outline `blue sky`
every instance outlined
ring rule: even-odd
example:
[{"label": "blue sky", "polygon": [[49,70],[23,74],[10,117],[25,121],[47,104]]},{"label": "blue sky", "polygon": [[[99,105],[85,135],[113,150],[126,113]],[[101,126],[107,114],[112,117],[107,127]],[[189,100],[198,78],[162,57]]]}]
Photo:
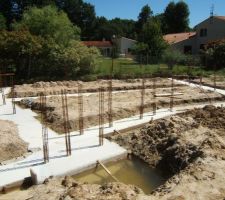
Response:
[{"label": "blue sky", "polygon": [[[109,19],[113,18],[118,17],[126,19],[137,19],[137,17],[141,9],[144,5],[149,4],[152,9],[154,13],[154,14],[163,12],[165,8],[170,1],[171,0],[86,0],[84,1],[89,2],[95,6],[97,16],[104,16]],[[192,27],[208,17],[209,17],[210,13],[210,9],[213,4],[214,6],[214,11],[215,15],[224,15],[225,17],[225,0],[186,0],[185,2],[189,5],[190,13],[190,26]]]}]

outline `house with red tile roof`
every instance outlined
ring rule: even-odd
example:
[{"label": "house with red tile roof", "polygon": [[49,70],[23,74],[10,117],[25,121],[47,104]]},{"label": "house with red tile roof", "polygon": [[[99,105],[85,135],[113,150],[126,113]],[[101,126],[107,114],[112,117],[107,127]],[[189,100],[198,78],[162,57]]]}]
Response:
[{"label": "house with red tile roof", "polygon": [[210,17],[197,25],[194,28],[195,31],[193,32],[180,33],[168,34],[163,36],[164,40],[170,45],[172,49],[175,49],[180,51],[184,53],[197,54],[199,53],[201,49],[203,49],[206,44],[213,41],[220,40],[225,38],[225,16],[212,16],[214,17]]},{"label": "house with red tile roof", "polygon": [[117,38],[111,40],[113,41],[104,41],[106,40],[98,41],[85,41],[81,42],[86,46],[91,47],[96,47],[101,50],[102,55],[107,56],[111,56],[111,54],[113,46],[116,46],[118,50],[118,52],[121,56],[125,56],[130,53],[130,51],[133,46],[138,41],[134,40],[124,37],[119,37]]},{"label": "house with red tile roof", "polygon": [[101,52],[103,56],[110,56],[112,51],[113,45],[111,41],[107,41],[103,40],[101,41],[84,41],[82,42],[85,46],[90,47],[97,47]]}]

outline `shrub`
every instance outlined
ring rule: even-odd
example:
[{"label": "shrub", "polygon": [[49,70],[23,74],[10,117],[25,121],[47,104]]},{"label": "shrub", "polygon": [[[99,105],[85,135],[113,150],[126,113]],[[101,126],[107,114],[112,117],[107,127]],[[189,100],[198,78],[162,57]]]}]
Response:
[{"label": "shrub", "polygon": [[169,69],[171,69],[172,70],[174,66],[184,61],[185,59],[185,55],[178,51],[170,49],[167,49],[164,53],[162,57],[163,62],[167,64]]}]

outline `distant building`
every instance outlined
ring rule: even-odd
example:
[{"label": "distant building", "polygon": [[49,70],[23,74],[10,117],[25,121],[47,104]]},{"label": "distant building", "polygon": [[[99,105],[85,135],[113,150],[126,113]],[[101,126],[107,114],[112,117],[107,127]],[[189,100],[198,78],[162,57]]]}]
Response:
[{"label": "distant building", "polygon": [[116,38],[115,41],[116,44],[120,55],[124,55],[125,56],[130,53],[131,48],[135,45],[137,41],[135,40],[124,37],[118,37],[120,38]]},{"label": "distant building", "polygon": [[90,47],[97,47],[101,52],[103,56],[111,56],[111,52],[112,52],[113,45],[111,41],[107,41],[103,40],[104,41],[84,41],[82,42],[85,46]]},{"label": "distant building", "polygon": [[98,41],[85,41],[81,42],[86,46],[91,47],[97,47],[101,52],[103,56],[111,56],[111,54],[113,47],[117,47],[118,52],[121,56],[125,56],[129,53],[131,49],[137,41],[128,38],[122,37],[118,37],[120,38],[112,39],[112,41],[104,41],[106,40]]},{"label": "distant building", "polygon": [[194,32],[183,33],[179,33],[164,35],[164,40],[168,42],[168,43],[172,48],[180,51],[184,53],[197,54],[198,54],[201,49],[203,49],[206,44],[213,41],[218,40],[225,38],[225,16],[214,16],[207,19],[195,26],[194,30],[196,31]]}]

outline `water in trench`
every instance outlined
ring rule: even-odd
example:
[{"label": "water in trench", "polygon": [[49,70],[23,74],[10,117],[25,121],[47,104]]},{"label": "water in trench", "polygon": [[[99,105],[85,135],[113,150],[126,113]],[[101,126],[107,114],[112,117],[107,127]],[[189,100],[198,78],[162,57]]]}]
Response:
[{"label": "water in trench", "polygon": [[[152,191],[165,182],[165,180],[159,171],[156,170],[151,168],[144,162],[139,159],[134,157],[130,160],[126,159],[115,162],[109,163],[105,165],[110,171],[114,177],[115,176],[121,182],[138,186],[140,188],[147,194],[151,193]],[[73,178],[81,182],[87,182],[93,184],[103,184],[105,183],[114,181],[106,172],[103,168],[99,165],[97,169],[94,169],[83,172],[77,175],[74,175]]]}]

